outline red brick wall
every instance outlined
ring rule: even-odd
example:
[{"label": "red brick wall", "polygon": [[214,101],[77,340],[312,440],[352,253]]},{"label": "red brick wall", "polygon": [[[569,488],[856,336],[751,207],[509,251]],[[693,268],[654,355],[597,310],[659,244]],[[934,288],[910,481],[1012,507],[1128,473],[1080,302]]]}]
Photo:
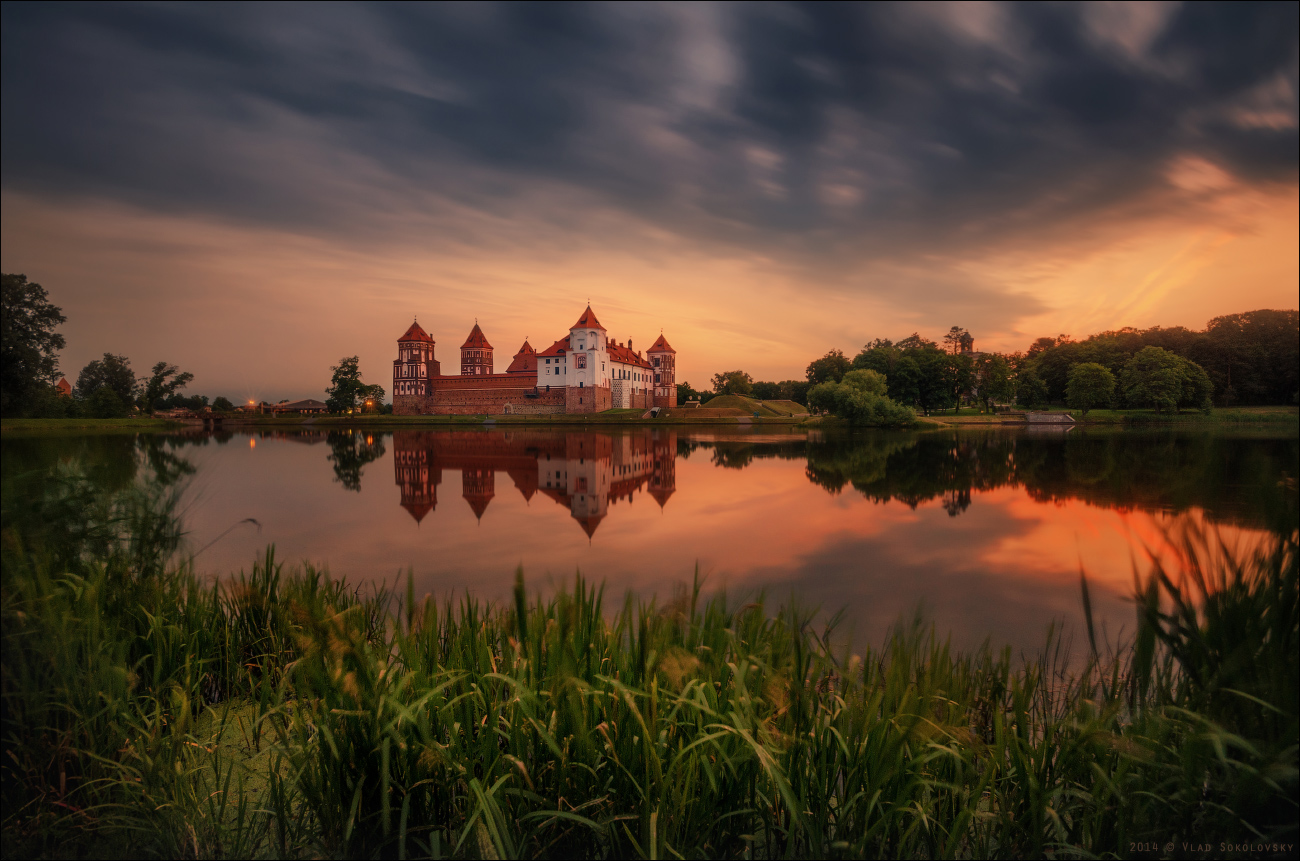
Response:
[{"label": "red brick wall", "polygon": [[[506,404],[510,404],[512,413],[520,414],[559,413],[566,411],[565,389],[557,387],[548,392],[535,390],[536,377],[531,375],[511,374],[491,375],[440,377],[430,380],[432,393],[428,395],[398,395],[394,397],[394,413],[398,415],[498,415],[503,413]],[[536,397],[526,396],[535,393]]]},{"label": "red brick wall", "polygon": [[566,388],[565,412],[572,414],[600,412],[612,408],[612,390],[608,387],[594,387],[590,388],[570,386]]}]

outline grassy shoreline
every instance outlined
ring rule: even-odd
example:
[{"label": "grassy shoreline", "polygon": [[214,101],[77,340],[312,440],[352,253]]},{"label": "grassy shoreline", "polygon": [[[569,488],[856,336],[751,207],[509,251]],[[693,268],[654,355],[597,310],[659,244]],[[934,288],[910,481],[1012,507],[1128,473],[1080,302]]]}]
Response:
[{"label": "grassy shoreline", "polygon": [[1110,645],[1089,631],[1093,660],[1074,669],[1051,635],[1042,654],[1022,660],[987,648],[958,654],[918,623],[897,627],[877,650],[836,653],[830,631],[796,608],[704,598],[699,584],[663,603],[628,598],[615,607],[581,577],[554,597],[527,594],[520,572],[513,605],[486,606],[469,597],[441,603],[406,592],[364,591],[314,570],[286,572],[270,551],[247,572],[214,586],[171,559],[180,537],[174,498],[140,487],[104,499],[65,475],[17,510],[7,492],[2,540],[4,856],[302,857],[1013,857],[1129,855],[1135,842],[1295,844],[1297,829],[1297,536],[1292,524],[1270,555],[1233,561],[1205,535],[1185,537],[1194,576],[1179,583],[1157,566],[1139,579],[1134,640]]},{"label": "grassy shoreline", "polygon": [[[621,410],[598,414],[527,416],[336,416],[228,417],[223,424],[225,429],[268,428],[363,427],[367,428],[537,426],[629,426],[642,427],[714,425],[744,427],[761,425],[809,428],[849,426],[831,416],[695,416],[675,414],[656,419],[641,419],[641,410]],[[1192,427],[1258,425],[1282,426],[1300,424],[1300,407],[1273,407],[1216,408],[1210,415],[1194,412],[1163,414],[1147,410],[1091,410],[1086,419],[1076,411],[1071,412],[1079,426],[1103,425],[1133,427],[1166,426]],[[101,430],[178,430],[198,425],[172,420],[141,417],[126,419],[0,419],[0,432],[24,431]],[[950,427],[989,426],[1026,427],[1024,418],[982,414],[939,414],[918,417],[917,427],[936,426]],[[1051,412],[1070,412],[1061,407]]]}]

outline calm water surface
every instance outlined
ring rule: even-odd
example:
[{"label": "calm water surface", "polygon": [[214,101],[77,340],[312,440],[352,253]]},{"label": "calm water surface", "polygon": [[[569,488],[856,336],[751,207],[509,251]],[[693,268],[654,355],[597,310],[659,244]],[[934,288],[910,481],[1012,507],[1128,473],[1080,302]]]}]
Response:
[{"label": "calm water surface", "polygon": [[531,584],[546,589],[580,571],[620,595],[626,588],[667,598],[699,568],[710,585],[741,597],[758,592],[832,610],[843,607],[858,640],[876,640],[891,623],[923,606],[926,617],[963,647],[986,639],[1031,650],[1041,644],[1049,622],[1079,623],[1079,566],[1088,571],[1097,613],[1112,632],[1131,622],[1132,556],[1165,549],[1163,531],[1190,522],[1216,526],[1230,542],[1248,544],[1263,537],[1282,509],[1280,478],[1296,475],[1300,454],[1294,434],[1046,431],[1018,430],[843,434],[639,429],[622,431],[504,430],[374,432],[349,430],[172,435],[5,436],[2,454],[7,474],[74,462],[108,486],[152,470],[180,483],[189,544],[200,570],[215,576],[246,567],[270,542],[287,562],[312,561],[352,580],[388,580],[411,570],[418,593],[472,592],[489,600],[508,597],[516,566],[522,565]]}]

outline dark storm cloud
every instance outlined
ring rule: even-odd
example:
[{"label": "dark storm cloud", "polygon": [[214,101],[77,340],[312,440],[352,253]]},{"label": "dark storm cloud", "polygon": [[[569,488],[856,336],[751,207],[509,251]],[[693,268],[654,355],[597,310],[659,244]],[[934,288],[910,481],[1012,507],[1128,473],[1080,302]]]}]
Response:
[{"label": "dark storm cloud", "polygon": [[537,189],[566,189],[622,209],[675,232],[766,249],[877,251],[995,241],[1115,207],[1165,187],[1171,163],[1179,157],[1200,156],[1251,182],[1295,182],[1297,167],[1297,4],[1192,4],[1127,20],[1125,8],[1055,4],[991,6],[570,6],[557,4],[492,6],[5,5],[3,9],[3,181],[8,190],[111,197],[158,210],[194,212],[294,229],[359,231],[381,213],[405,214],[448,201],[509,213]]}]

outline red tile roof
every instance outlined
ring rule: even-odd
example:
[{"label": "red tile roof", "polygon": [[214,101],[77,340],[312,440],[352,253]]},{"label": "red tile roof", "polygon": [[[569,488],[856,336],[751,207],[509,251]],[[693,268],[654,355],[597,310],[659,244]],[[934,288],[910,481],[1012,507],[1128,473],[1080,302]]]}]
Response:
[{"label": "red tile roof", "polygon": [[507,369],[505,373],[535,373],[537,369],[537,354],[526,339],[523,344],[513,358],[513,360]]},{"label": "red tile roof", "polygon": [[616,342],[610,341],[607,347],[609,353],[612,361],[635,365],[647,368],[652,368],[651,364],[644,358],[638,355],[628,347],[617,344]]},{"label": "red tile roof", "polygon": [[399,342],[408,341],[421,341],[433,343],[433,339],[418,325],[418,322],[413,322],[406,332],[398,339]]},{"label": "red tile roof", "polygon": [[461,349],[493,349],[480,328],[476,322],[468,337],[464,344],[462,344]]},{"label": "red tile roof", "polygon": [[589,304],[580,318],[570,329],[582,328],[595,329],[605,331],[604,327],[600,324]]},{"label": "red tile roof", "polygon": [[677,352],[668,344],[662,333],[647,352],[669,352],[673,353]]},{"label": "red tile roof", "polygon": [[569,337],[568,336],[556,341],[552,346],[536,355],[542,357],[561,356],[570,351],[569,344]]}]

